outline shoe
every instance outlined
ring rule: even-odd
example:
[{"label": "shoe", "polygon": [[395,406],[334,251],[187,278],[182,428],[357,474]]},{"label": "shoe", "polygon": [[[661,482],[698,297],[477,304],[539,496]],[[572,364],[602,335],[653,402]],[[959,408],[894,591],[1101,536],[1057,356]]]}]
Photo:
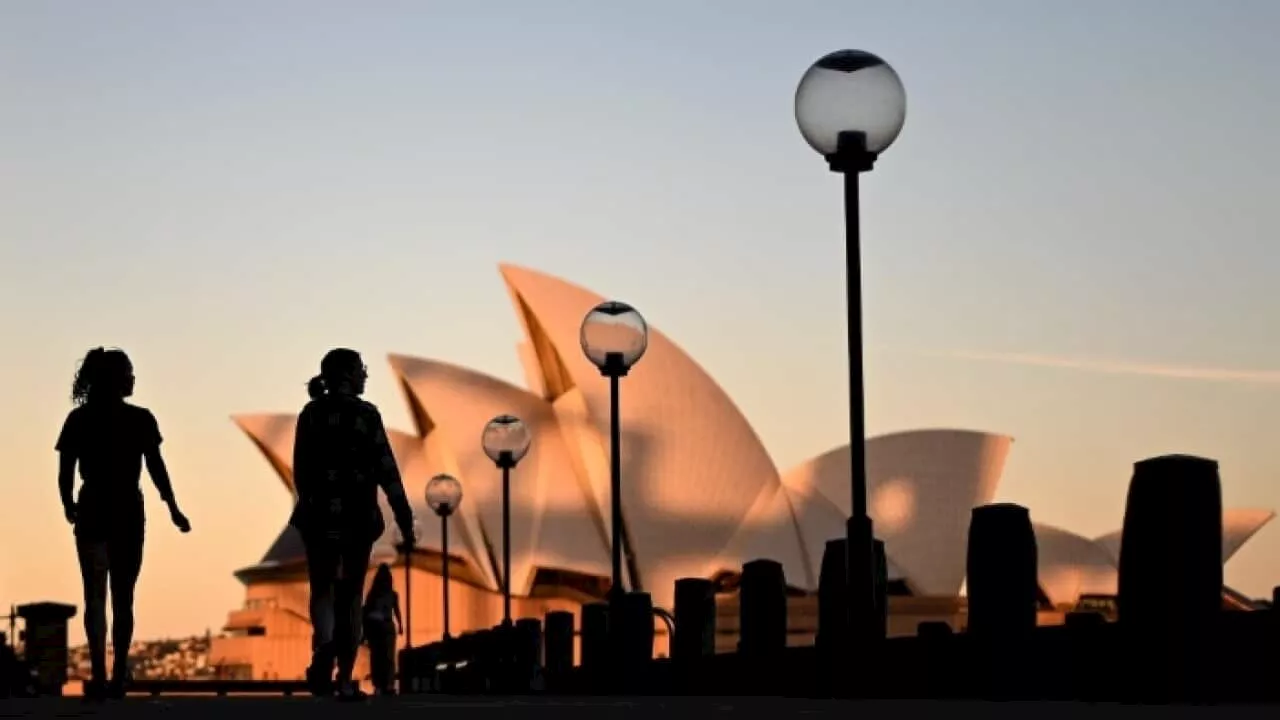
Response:
[{"label": "shoe", "polygon": [[106,697],[109,699],[123,699],[127,693],[127,687],[132,681],[131,675],[127,672],[116,673],[106,687]]},{"label": "shoe", "polygon": [[83,689],[83,700],[86,702],[101,702],[105,700],[107,696],[107,684],[101,680],[90,680],[85,682]]},{"label": "shoe", "polygon": [[306,681],[309,692],[316,697],[328,697],[333,695],[334,691],[333,681],[331,676],[332,670],[330,669],[327,673],[313,664],[306,669]]},{"label": "shoe", "polygon": [[347,681],[342,683],[338,686],[337,699],[341,702],[358,702],[366,700],[368,696],[359,686],[355,681]]}]

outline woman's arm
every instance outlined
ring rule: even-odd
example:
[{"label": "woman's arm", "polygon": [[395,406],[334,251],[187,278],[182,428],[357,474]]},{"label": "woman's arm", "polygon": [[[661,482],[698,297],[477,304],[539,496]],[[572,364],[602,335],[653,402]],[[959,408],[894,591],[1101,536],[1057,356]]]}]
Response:
[{"label": "woman's arm", "polygon": [[81,445],[81,438],[83,423],[79,420],[81,413],[73,410],[65,420],[54,449],[59,453],[58,485],[66,519],[73,525],[76,521],[76,511],[74,495],[75,471]]},{"label": "woman's arm", "polygon": [[398,634],[403,632],[403,626],[398,593],[393,592],[392,594],[393,600],[392,605],[395,622]]},{"label": "woman's arm", "polygon": [[373,442],[373,460],[379,484],[383,490],[400,530],[406,537],[412,534],[413,516],[406,494],[401,476],[379,412],[370,405],[371,438]]},{"label": "woman's arm", "polygon": [[177,506],[173,491],[170,477],[158,445],[149,448],[143,453],[148,472],[163,501],[172,509]]},{"label": "woman's arm", "polygon": [[191,528],[189,521],[179,508],[174,495],[169,475],[158,445],[147,450],[144,454],[148,472],[161,496],[169,509],[171,520],[178,529],[184,533],[189,532]]},{"label": "woman's arm", "polygon": [[163,441],[156,419],[150,411],[144,410],[136,431],[139,435],[140,443],[144,449],[143,453],[148,473],[161,497],[171,510],[177,507],[168,471],[160,451],[160,446]]},{"label": "woman's arm", "polygon": [[161,497],[168,507],[172,522],[183,534],[191,530],[189,521],[181,511],[176,501],[168,471],[160,450],[162,439],[155,417],[148,411],[145,416],[145,424],[141,427],[144,460],[149,474]]},{"label": "woman's arm", "polygon": [[77,459],[74,453],[67,451],[62,451],[59,455],[58,485],[62,504],[64,508],[64,512],[69,522],[75,523],[74,479]]}]

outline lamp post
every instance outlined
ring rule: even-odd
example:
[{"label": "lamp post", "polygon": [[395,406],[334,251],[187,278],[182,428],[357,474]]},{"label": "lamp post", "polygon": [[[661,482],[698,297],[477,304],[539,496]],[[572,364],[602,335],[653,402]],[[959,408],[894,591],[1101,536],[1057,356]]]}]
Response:
[{"label": "lamp post", "polygon": [[414,549],[414,540],[421,535],[419,522],[415,519],[412,525],[413,539],[406,539],[398,527],[395,532],[395,547],[404,554],[405,609],[404,616],[405,649],[412,649],[411,584],[412,554]]},{"label": "lamp post", "polygon": [[623,540],[622,525],[619,396],[619,381],[643,355],[647,349],[648,329],[645,320],[632,306],[620,302],[608,301],[595,306],[584,318],[580,332],[580,341],[584,354],[610,381],[611,477],[612,585],[609,591],[609,602],[616,604],[623,594],[622,551]]},{"label": "lamp post", "polygon": [[528,452],[531,444],[531,434],[523,421],[511,415],[501,415],[489,421],[484,428],[481,439],[484,452],[502,471],[502,514],[503,578],[504,603],[503,626],[511,626],[511,587],[510,544],[510,472]]},{"label": "lamp post", "polygon": [[463,496],[462,487],[457,479],[447,474],[438,474],[431,478],[426,487],[426,503],[441,519],[443,598],[442,596],[443,619],[443,639],[448,640],[450,636],[449,593],[449,569],[448,520],[450,516],[459,506]]},{"label": "lamp post", "polygon": [[850,626],[863,637],[874,636],[877,584],[874,577],[872,522],[867,513],[866,450],[862,345],[859,175],[872,169],[879,154],[891,145],[903,127],[906,109],[905,89],[895,70],[875,54],[857,50],[839,50],[817,60],[802,77],[795,95],[795,113],[799,130],[808,144],[827,159],[831,171],[843,174],[846,229],[846,260],[852,478],[852,511],[847,525]]}]

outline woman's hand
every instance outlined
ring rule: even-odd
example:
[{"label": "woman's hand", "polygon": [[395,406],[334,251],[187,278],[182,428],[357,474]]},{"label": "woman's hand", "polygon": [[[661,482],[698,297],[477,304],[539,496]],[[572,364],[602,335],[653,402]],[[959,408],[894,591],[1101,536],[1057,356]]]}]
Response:
[{"label": "woman's hand", "polygon": [[64,514],[67,521],[70,525],[75,525],[77,521],[77,509],[75,503],[68,503],[64,505]]},{"label": "woman's hand", "polygon": [[189,520],[181,511],[175,503],[169,505],[170,515],[173,524],[183,533],[190,533],[191,527]]}]

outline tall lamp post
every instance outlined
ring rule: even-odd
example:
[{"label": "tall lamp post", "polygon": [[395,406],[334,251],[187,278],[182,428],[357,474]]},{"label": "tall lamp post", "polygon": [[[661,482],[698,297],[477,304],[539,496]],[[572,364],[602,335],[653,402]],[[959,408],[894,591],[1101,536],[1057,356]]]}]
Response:
[{"label": "tall lamp post", "polygon": [[511,415],[501,415],[489,421],[484,428],[481,439],[484,452],[502,471],[502,498],[503,592],[503,626],[512,625],[511,615],[510,515],[510,473],[528,452],[531,444],[531,434],[523,421]]},{"label": "tall lamp post", "polygon": [[609,601],[615,605],[623,594],[622,549],[623,542],[622,525],[619,390],[619,381],[643,355],[647,349],[648,331],[647,325],[641,314],[628,304],[614,301],[608,301],[595,306],[584,318],[580,332],[580,341],[584,354],[610,381],[611,478],[612,585],[609,591]]},{"label": "tall lamp post", "polygon": [[405,649],[412,649],[411,584],[412,556],[414,548],[414,541],[421,535],[419,522],[415,519],[412,525],[413,539],[405,538],[402,532],[397,528],[395,532],[396,548],[404,554],[405,611],[404,616]]},{"label": "tall lamp post", "polygon": [[906,107],[905,89],[895,70],[878,56],[861,50],[839,50],[817,60],[802,77],[795,95],[795,114],[799,129],[807,143],[827,160],[831,171],[843,174],[846,229],[846,260],[852,478],[852,511],[847,526],[848,585],[850,596],[850,624],[863,637],[874,636],[878,589],[875,579],[872,521],[867,513],[866,448],[862,344],[859,175],[872,169],[879,154],[891,145],[904,126]]},{"label": "tall lamp post", "polygon": [[463,496],[462,487],[457,479],[447,474],[436,474],[426,485],[426,502],[441,520],[442,553],[442,570],[443,592],[442,602],[443,614],[443,639],[448,640],[450,636],[449,573],[450,558],[448,540],[448,519],[459,506]]}]

